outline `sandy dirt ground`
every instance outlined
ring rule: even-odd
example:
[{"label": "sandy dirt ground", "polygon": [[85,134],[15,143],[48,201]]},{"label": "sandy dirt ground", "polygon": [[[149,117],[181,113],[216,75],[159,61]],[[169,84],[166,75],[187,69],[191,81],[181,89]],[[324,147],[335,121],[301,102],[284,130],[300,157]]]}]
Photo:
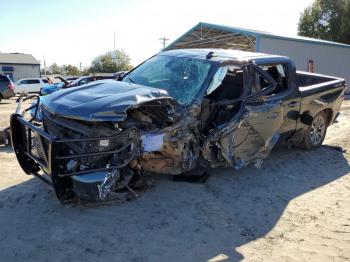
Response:
[{"label": "sandy dirt ground", "polygon": [[[164,176],[156,177],[156,186],[137,199],[120,205],[110,205],[91,208],[60,204],[52,191],[38,180],[23,174],[11,149],[0,146],[0,261],[196,261],[313,261],[350,261],[350,255],[350,147],[350,103],[346,102],[343,107],[341,116],[338,123],[329,128],[325,144],[342,147],[346,153],[325,147],[312,151],[296,149],[276,148],[260,169],[250,167],[238,172],[231,169],[220,169],[210,170],[211,175],[205,184],[193,184],[171,181],[170,177]],[[0,104],[1,113],[15,107],[10,104]]]},{"label": "sandy dirt ground", "polygon": [[0,103],[0,128],[2,128],[9,125],[9,116],[15,111],[16,107],[15,100],[16,102],[17,97],[15,97],[8,100],[1,100]]}]

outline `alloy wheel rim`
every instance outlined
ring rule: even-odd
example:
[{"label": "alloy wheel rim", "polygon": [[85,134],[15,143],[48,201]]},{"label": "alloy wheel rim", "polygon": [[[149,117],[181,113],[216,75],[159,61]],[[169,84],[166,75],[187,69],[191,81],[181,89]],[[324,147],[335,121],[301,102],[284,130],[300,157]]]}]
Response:
[{"label": "alloy wheel rim", "polygon": [[325,129],[325,121],[323,117],[319,115],[314,119],[314,120],[311,127],[310,134],[309,134],[311,142],[314,145],[319,145],[324,135]]}]

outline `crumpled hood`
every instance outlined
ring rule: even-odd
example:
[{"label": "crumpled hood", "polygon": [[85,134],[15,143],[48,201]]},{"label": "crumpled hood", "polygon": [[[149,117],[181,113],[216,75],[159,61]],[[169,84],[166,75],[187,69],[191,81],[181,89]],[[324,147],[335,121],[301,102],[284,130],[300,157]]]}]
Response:
[{"label": "crumpled hood", "polygon": [[146,102],[157,100],[161,101],[170,100],[174,102],[176,101],[167,95],[169,94],[165,90],[143,86],[126,82],[114,81],[104,80],[106,81],[97,81],[90,84],[78,87],[63,89],[47,96],[43,102],[43,107],[51,113],[62,116],[74,119],[93,121],[120,121],[125,119],[126,115],[126,110]]}]

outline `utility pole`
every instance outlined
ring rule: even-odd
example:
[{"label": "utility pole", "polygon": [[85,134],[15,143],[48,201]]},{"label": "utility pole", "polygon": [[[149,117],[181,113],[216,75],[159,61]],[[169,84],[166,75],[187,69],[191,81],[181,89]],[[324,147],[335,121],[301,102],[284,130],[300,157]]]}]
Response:
[{"label": "utility pole", "polygon": [[44,75],[46,75],[46,62],[45,57],[43,57],[44,59],[43,58],[44,62]]},{"label": "utility pole", "polygon": [[170,39],[165,38],[167,37],[161,37],[163,38],[159,38],[159,39],[161,42],[163,46],[163,50],[165,48],[166,44],[166,42]]},{"label": "utility pole", "polygon": [[115,52],[116,50],[115,46],[116,42],[115,39],[116,35],[116,31],[114,29],[114,39],[113,37],[114,41],[113,51]]},{"label": "utility pole", "polygon": [[79,65],[79,69],[81,73],[82,71],[82,63],[80,61]]}]

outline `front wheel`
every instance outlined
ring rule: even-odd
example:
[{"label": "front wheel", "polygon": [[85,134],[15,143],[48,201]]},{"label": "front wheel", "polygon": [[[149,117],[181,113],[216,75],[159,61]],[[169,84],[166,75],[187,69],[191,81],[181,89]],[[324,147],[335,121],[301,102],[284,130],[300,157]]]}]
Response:
[{"label": "front wheel", "polygon": [[308,127],[305,133],[303,141],[301,144],[302,147],[306,149],[310,149],[317,148],[321,146],[325,138],[327,129],[327,117],[326,113],[322,111],[317,114],[316,115],[313,120],[312,124]]}]

